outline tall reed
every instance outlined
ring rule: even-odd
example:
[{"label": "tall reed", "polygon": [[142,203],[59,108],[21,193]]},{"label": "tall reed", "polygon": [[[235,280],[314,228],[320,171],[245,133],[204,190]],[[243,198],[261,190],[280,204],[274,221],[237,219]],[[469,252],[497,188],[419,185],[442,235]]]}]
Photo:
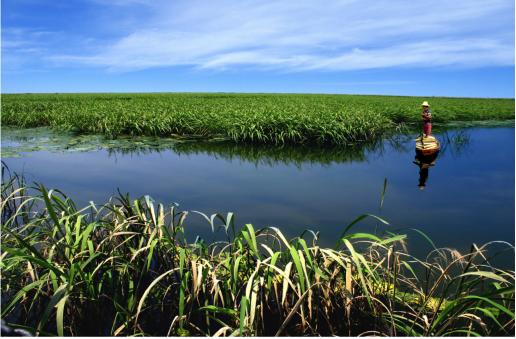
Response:
[{"label": "tall reed", "polygon": [[[344,228],[334,248],[319,247],[316,234],[306,232],[288,241],[278,228],[255,229],[250,223],[238,228],[234,214],[203,216],[214,231],[221,230],[228,240],[208,244],[202,241],[186,242],[188,212],[153,202],[149,197],[133,200],[122,194],[101,205],[92,204],[80,209],[62,192],[39,185],[28,187],[21,178],[6,173],[2,185],[1,267],[2,297],[2,316],[11,326],[23,328],[40,335],[207,335],[218,336],[241,335],[387,335],[395,336],[514,335],[514,272],[490,266],[491,254],[488,250],[492,244],[472,245],[470,252],[461,254],[452,249],[435,249],[423,260],[406,252],[406,234],[371,234],[356,232],[361,220],[372,218],[388,228],[387,221],[372,215],[362,215]],[[506,244],[511,252],[514,246]]]},{"label": "tall reed", "polygon": [[[166,136],[208,138],[225,138],[238,142],[274,144],[294,144],[309,143],[342,145],[372,140],[391,130],[400,123],[419,122],[421,97],[364,96],[352,95],[239,94],[163,93],[154,94],[2,94],[2,124],[20,127],[48,126],[57,129],[88,134],[102,134],[112,138],[122,135]],[[514,119],[514,99],[503,99],[431,98],[431,102],[435,122],[507,119]]]}]

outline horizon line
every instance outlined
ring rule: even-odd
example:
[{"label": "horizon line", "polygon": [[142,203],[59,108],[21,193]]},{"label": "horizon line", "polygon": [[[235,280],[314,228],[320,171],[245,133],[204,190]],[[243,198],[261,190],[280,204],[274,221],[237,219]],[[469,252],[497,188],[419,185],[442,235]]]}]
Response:
[{"label": "horizon line", "polygon": [[456,96],[434,95],[408,95],[386,94],[362,94],[327,92],[328,93],[314,92],[243,92],[221,91],[123,91],[101,92],[94,91],[52,92],[6,92],[0,91],[0,95],[17,95],[60,94],[267,94],[272,95],[276,94],[285,95],[333,95],[356,96],[377,96],[400,97],[438,98],[467,99],[498,99],[515,100],[515,97],[498,97]]}]

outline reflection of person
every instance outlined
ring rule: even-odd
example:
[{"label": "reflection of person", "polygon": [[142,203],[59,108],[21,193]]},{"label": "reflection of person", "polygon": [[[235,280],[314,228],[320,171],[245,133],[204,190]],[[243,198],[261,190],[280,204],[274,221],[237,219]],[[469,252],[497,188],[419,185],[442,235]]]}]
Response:
[{"label": "reflection of person", "polygon": [[428,177],[429,167],[429,165],[427,164],[423,164],[425,165],[420,166],[419,177],[419,181],[418,186],[420,190],[423,190],[426,186],[426,181]]},{"label": "reflection of person", "polygon": [[426,182],[428,178],[429,173],[429,169],[430,167],[435,165],[435,162],[437,158],[437,151],[436,153],[429,155],[425,155],[427,156],[420,154],[416,155],[414,163],[419,166],[420,170],[419,171],[419,182],[418,186],[420,190],[423,190],[426,186]]},{"label": "reflection of person", "polygon": [[422,110],[423,127],[424,137],[431,135],[432,126],[431,123],[432,115],[429,109],[429,105],[427,101],[423,101],[422,106],[423,112]]}]

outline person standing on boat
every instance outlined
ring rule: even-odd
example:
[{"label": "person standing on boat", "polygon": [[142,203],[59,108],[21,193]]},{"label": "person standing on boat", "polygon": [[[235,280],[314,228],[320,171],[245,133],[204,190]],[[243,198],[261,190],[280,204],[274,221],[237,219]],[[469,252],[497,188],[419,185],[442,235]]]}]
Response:
[{"label": "person standing on boat", "polygon": [[423,127],[424,137],[427,137],[431,135],[432,126],[431,123],[432,115],[430,111],[428,101],[423,101],[422,106],[423,112],[422,110]]}]

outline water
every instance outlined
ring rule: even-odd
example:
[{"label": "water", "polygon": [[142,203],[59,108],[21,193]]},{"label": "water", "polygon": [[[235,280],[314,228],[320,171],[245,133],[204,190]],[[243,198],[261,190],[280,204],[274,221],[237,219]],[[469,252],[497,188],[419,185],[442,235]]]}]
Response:
[{"label": "water", "polygon": [[[24,173],[27,179],[61,189],[83,206],[91,200],[99,203],[116,194],[118,188],[135,198],[147,194],[157,201],[169,204],[177,201],[183,210],[198,210],[208,214],[235,212],[237,225],[252,223],[254,227],[277,226],[290,237],[297,236],[306,228],[319,232],[321,245],[333,246],[346,225],[364,212],[379,215],[389,221],[389,226],[379,225],[371,220],[357,225],[356,231],[405,229],[409,236],[409,248],[420,256],[432,249],[422,237],[406,228],[416,228],[427,234],[438,247],[452,247],[464,251],[473,243],[480,244],[495,240],[502,240],[514,244],[514,186],[514,127],[479,127],[442,131],[436,135],[441,140],[443,148],[433,165],[429,167],[424,189],[420,187],[420,167],[414,163],[415,157],[413,135],[402,136],[362,147],[348,148],[269,147],[236,145],[218,142],[178,142],[142,139],[137,141],[123,140],[106,142],[98,138],[50,137],[47,130],[22,131],[4,130],[2,137],[3,160],[11,170]],[[192,238],[199,235],[209,241],[214,238],[207,223],[199,215],[189,215],[187,230]],[[383,204],[380,209],[381,195],[386,178],[387,186]],[[505,263],[515,260],[511,254]]]}]

